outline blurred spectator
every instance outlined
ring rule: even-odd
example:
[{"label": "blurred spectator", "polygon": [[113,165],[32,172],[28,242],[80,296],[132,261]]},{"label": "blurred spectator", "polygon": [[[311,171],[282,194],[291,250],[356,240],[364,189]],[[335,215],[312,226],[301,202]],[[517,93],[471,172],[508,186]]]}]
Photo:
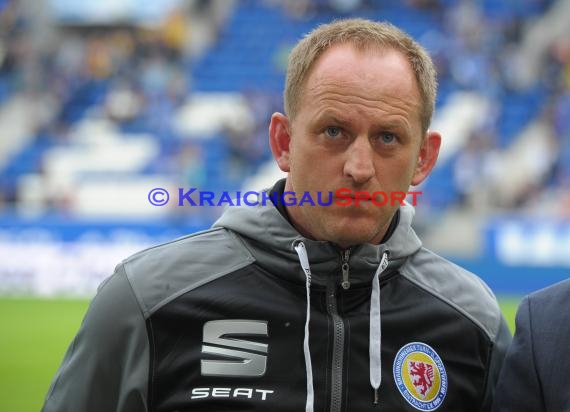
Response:
[{"label": "blurred spectator", "polygon": [[188,188],[197,188],[204,191],[207,187],[207,178],[203,158],[203,154],[200,146],[191,142],[187,142],[182,148],[177,158],[177,170],[181,176],[181,187]]},{"label": "blurred spectator", "polygon": [[[0,81],[4,80],[6,83],[5,98],[11,91],[11,89],[24,88],[26,80],[26,72],[29,67],[29,61],[31,57],[31,50],[30,39],[28,35],[29,28],[29,24],[21,10],[21,5],[15,0],[6,0],[0,6]],[[0,97],[0,103],[4,100]]]},{"label": "blurred spectator", "polygon": [[453,174],[455,189],[459,195],[459,205],[468,206],[481,210],[493,204],[495,196],[493,196],[494,186],[493,182],[500,174],[500,170],[499,166],[500,162],[494,141],[494,135],[488,131],[480,129],[475,132],[471,135],[463,149],[459,154],[454,164]]},{"label": "blurred spectator", "polygon": [[230,158],[230,164],[232,180],[236,181],[240,181],[249,175],[255,172],[258,166],[268,159],[270,155],[267,145],[267,121],[275,111],[280,110],[281,100],[281,96],[277,94],[265,93],[258,91],[250,90],[244,92],[251,115],[251,121],[238,124],[226,124],[224,135],[227,137],[227,142]]}]

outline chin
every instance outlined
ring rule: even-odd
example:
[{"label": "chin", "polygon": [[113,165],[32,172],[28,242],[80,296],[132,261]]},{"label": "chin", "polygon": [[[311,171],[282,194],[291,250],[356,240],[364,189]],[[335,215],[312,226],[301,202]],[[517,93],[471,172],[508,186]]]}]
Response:
[{"label": "chin", "polygon": [[344,248],[351,246],[368,243],[375,243],[384,225],[378,223],[384,221],[387,217],[368,211],[363,213],[363,209],[355,209],[350,210],[345,207],[335,209],[328,209],[326,217],[322,214],[319,215],[307,216],[307,220],[315,224],[308,227],[309,231],[314,239],[325,240],[336,244]]},{"label": "chin", "polygon": [[[333,233],[329,233],[327,237],[329,241],[338,245],[343,248],[347,248],[349,247],[367,243],[374,243],[375,233],[370,233],[366,230],[358,230],[358,227],[353,226],[344,230],[339,229]],[[366,228],[369,229],[370,225]]]}]

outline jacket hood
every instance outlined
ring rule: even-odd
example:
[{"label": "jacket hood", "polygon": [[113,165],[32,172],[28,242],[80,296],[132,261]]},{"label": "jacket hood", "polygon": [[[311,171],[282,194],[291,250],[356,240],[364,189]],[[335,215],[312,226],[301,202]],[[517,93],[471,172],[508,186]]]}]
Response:
[{"label": "jacket hood", "polygon": [[[214,223],[213,227],[222,227],[239,234],[255,258],[258,264],[270,272],[290,277],[292,272],[296,274],[295,280],[304,283],[305,279],[294,246],[300,241],[304,242],[313,273],[313,283],[324,285],[327,277],[340,273],[341,250],[331,242],[311,240],[302,236],[269,200],[263,205],[260,195],[259,204],[255,206],[229,206],[218,220]],[[385,276],[403,264],[407,257],[413,254],[421,248],[421,242],[411,226],[415,211],[411,205],[406,204],[399,209],[397,226],[389,238],[380,245],[363,244],[352,247],[349,260],[351,284],[369,284],[382,258],[383,252],[388,251],[390,264],[385,272]]]}]

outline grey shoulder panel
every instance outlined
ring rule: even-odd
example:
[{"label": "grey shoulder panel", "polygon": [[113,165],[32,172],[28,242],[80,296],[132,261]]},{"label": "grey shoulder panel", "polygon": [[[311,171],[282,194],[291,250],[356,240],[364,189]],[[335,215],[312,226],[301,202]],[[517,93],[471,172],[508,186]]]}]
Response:
[{"label": "grey shoulder panel", "polygon": [[140,412],[148,410],[146,403],[149,367],[149,346],[144,319],[122,267],[118,266],[115,274],[102,285],[91,303],[78,332],[71,344],[57,373],[54,378],[41,412],[58,412],[71,411],[94,412],[106,411],[127,412]]},{"label": "grey shoulder panel", "polygon": [[217,228],[187,236],[140,252],[127,259],[123,262],[127,276],[146,319],[161,307],[185,293],[198,287],[251,264],[256,260],[238,236],[224,228]]},{"label": "grey shoulder panel", "polygon": [[479,277],[426,249],[422,248],[415,254],[411,256],[401,269],[401,274],[418,286],[429,292],[454,308],[480,327],[484,331],[491,341],[495,342],[504,321],[498,302],[490,289]]}]

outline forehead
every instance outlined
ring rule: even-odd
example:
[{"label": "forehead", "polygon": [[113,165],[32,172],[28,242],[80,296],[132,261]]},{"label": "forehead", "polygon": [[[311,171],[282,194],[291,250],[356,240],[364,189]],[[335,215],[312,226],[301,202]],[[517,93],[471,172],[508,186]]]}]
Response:
[{"label": "forehead", "polygon": [[384,101],[388,99],[405,102],[409,105],[420,109],[420,96],[415,77],[410,64],[404,55],[399,51],[392,48],[386,48],[372,47],[360,50],[349,44],[340,44],[333,46],[322,54],[315,62],[306,80],[302,105],[310,103],[312,99],[325,92],[338,93],[352,97]]}]

